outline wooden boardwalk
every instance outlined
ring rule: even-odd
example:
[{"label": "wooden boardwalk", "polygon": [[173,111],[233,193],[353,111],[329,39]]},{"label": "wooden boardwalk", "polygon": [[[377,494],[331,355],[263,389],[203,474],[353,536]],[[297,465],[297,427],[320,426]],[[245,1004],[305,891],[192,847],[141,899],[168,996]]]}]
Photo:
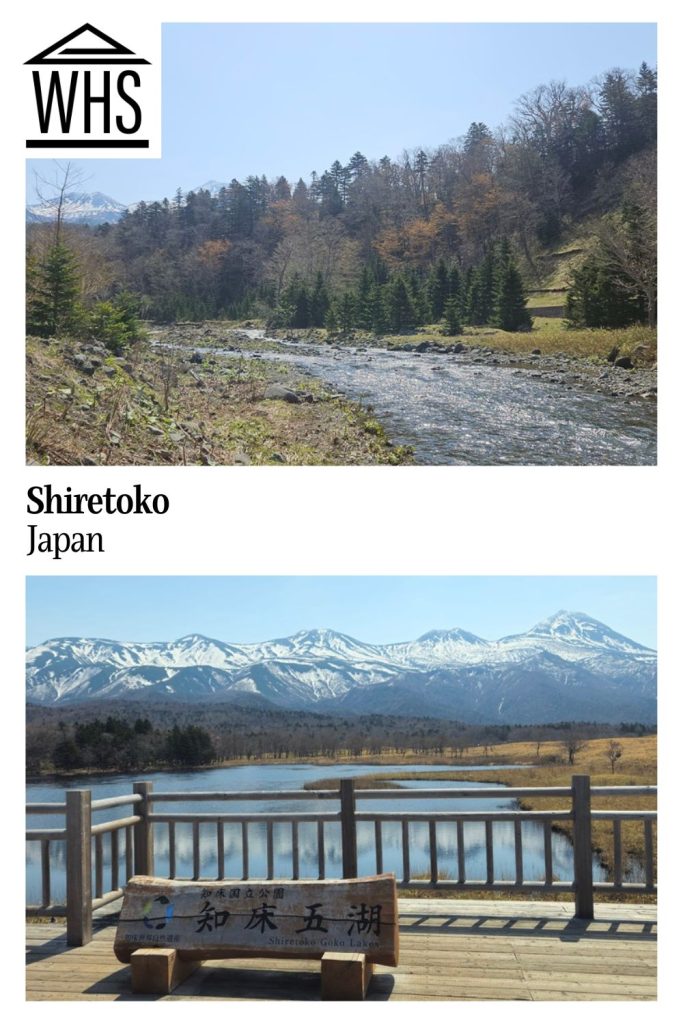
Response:
[{"label": "wooden boardwalk", "polygon": [[[597,904],[594,922],[575,922],[572,903],[513,902],[426,898],[400,901],[400,962],[398,968],[378,967],[368,993],[368,1000],[651,1000],[656,998],[656,907],[652,905]],[[199,1000],[228,999],[317,1000],[321,997],[318,963],[253,959],[208,962],[167,997],[131,995],[129,969],[117,961],[113,953],[115,927],[111,917],[96,916],[93,942],[82,948],[67,948],[62,924],[27,924],[27,1000]]]}]

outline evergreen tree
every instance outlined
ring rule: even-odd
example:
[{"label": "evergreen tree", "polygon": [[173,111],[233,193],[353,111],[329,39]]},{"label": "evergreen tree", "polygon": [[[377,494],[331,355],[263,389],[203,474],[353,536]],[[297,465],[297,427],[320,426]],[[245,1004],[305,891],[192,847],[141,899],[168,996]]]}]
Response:
[{"label": "evergreen tree", "polygon": [[457,266],[453,265],[450,270],[448,276],[448,298],[457,300],[460,306],[462,307],[462,293],[463,287],[460,272]]},{"label": "evergreen tree", "polygon": [[338,304],[337,314],[341,331],[346,333],[354,328],[356,321],[356,303],[354,294],[347,290],[342,296]]},{"label": "evergreen tree", "polygon": [[644,301],[642,296],[635,295],[624,284],[620,276],[601,259],[597,254],[586,260],[583,266],[572,272],[565,310],[566,319],[571,326],[580,327],[623,327],[645,319]]},{"label": "evergreen tree", "polygon": [[415,324],[425,324],[429,318],[429,304],[425,289],[416,271],[413,270],[409,276],[409,289],[413,307]]},{"label": "evergreen tree", "polygon": [[339,330],[339,321],[337,313],[336,302],[332,299],[329,303],[324,325],[328,332],[335,333]]},{"label": "evergreen tree", "polygon": [[427,288],[430,315],[433,323],[440,321],[444,315],[445,307],[450,295],[450,289],[449,274],[445,263],[442,258],[433,269],[429,277]]},{"label": "evergreen tree", "polygon": [[499,262],[496,278],[496,290],[493,315],[493,323],[504,331],[511,331],[530,330],[532,326],[532,319],[526,307],[526,299],[522,279],[513,259],[510,257]]},{"label": "evergreen tree", "polygon": [[36,270],[33,282],[32,302],[28,312],[28,332],[44,337],[48,337],[72,330],[77,326],[81,312],[77,301],[79,290],[76,261],[70,249],[61,243],[56,243],[50,247],[45,258]]},{"label": "evergreen tree", "polygon": [[372,288],[369,301],[370,309],[370,328],[378,336],[383,335],[388,330],[388,314],[383,289],[379,284],[375,284]]},{"label": "evergreen tree", "polygon": [[387,289],[387,310],[389,326],[393,331],[400,331],[414,327],[416,323],[415,312],[409,289],[404,279],[400,274],[391,279]]},{"label": "evergreen tree", "polygon": [[460,306],[458,300],[453,297],[447,300],[444,310],[444,314],[446,323],[445,333],[450,336],[459,335],[463,333],[460,312]]},{"label": "evergreen tree", "polygon": [[637,98],[636,102],[638,123],[645,144],[649,146],[656,144],[657,134],[657,72],[644,62],[640,66],[636,82]]},{"label": "evergreen tree", "polygon": [[359,327],[367,330],[371,330],[373,326],[373,308],[372,304],[373,284],[371,272],[368,266],[364,265],[362,269],[361,276],[359,282],[356,300],[356,320]]},{"label": "evergreen tree", "polygon": [[316,327],[324,327],[330,302],[329,297],[322,273],[318,272],[313,290],[310,299],[310,325]]},{"label": "evergreen tree", "polygon": [[294,311],[291,326],[295,328],[305,328],[310,326],[310,300],[308,290],[305,284],[302,283],[298,288],[295,295]]}]

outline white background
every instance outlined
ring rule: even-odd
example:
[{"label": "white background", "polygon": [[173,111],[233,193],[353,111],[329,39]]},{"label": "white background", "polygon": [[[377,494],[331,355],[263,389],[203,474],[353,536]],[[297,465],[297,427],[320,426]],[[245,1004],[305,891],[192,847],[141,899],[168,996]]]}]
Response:
[{"label": "white background", "polygon": [[[95,1012],[119,1012],[108,1004],[23,1004],[22,922],[23,918],[23,723],[24,583],[26,574],[588,574],[642,574],[659,576],[661,807],[680,814],[680,798],[672,794],[680,742],[681,635],[680,542],[681,353],[683,330],[674,316],[680,303],[680,177],[681,35],[678,17],[662,3],[573,3],[570,10],[539,3],[422,4],[351,2],[328,14],[320,3],[260,4],[193,2],[120,2],[113,6],[124,42],[125,16],[154,26],[163,21],[395,20],[471,21],[660,21],[660,162],[661,174],[660,463],[658,468],[387,467],[367,468],[41,468],[24,466],[23,373],[24,127],[16,98],[22,62],[43,46],[35,28],[50,14],[65,28],[95,18],[94,5],[64,1],[59,4],[31,3],[8,23],[2,66],[5,151],[3,166],[3,311],[2,352],[3,538],[7,564],[3,578],[4,789],[11,802],[4,818],[13,841],[9,865],[3,867],[4,896],[3,937],[7,942],[1,993],[21,1015],[91,1016]],[[25,556],[28,540],[27,487],[50,482],[61,490],[128,490],[136,483],[169,494],[172,509],[166,516],[130,517],[52,517],[52,529],[102,529],[106,554],[53,559]],[[649,1018],[674,1011],[677,959],[671,927],[678,912],[679,825],[672,817],[660,828],[661,935],[660,1003],[621,1003],[617,1009],[599,1004],[430,1004],[429,1016],[441,1019],[546,1016],[599,1018],[616,1011],[622,1020]],[[214,1001],[200,1004],[127,1005],[126,1014],[234,1014],[244,1021],[316,1019],[354,1015],[404,1020],[424,1011],[412,1004],[327,1005],[246,1003],[228,1005]]]}]

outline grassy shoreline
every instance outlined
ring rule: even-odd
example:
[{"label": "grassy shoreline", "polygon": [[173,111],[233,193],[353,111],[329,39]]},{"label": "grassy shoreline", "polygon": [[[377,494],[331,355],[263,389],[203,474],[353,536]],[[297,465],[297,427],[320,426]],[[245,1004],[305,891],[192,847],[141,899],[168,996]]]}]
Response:
[{"label": "grassy shoreline", "polygon": [[[441,771],[413,773],[401,773],[403,778],[427,782],[432,780],[492,782],[512,787],[549,786],[569,786],[572,774],[590,774],[593,786],[635,786],[656,785],[656,736],[619,738],[623,751],[617,770],[612,774],[606,754],[610,738],[590,740],[576,755],[576,764],[558,763],[550,758],[567,758],[561,744],[549,742],[541,745],[540,755],[537,760],[534,743],[513,743],[491,748],[491,756],[500,760],[501,754],[495,752],[505,749],[509,764],[538,761],[517,769],[496,769],[481,771]],[[593,847],[611,876],[614,868],[614,857],[611,822],[598,820],[593,823]],[[600,796],[593,799],[592,805],[594,810],[632,809],[636,810],[655,809],[656,799],[648,796],[610,797]],[[622,839],[623,855],[642,862],[644,858],[644,843],[642,826],[638,822],[624,821],[622,825]],[[519,801],[522,808],[532,810],[560,809],[555,798],[529,797]],[[356,787],[369,788],[390,783],[395,774],[384,772],[356,778]],[[329,778],[306,784],[306,788],[333,788],[336,780]],[[571,822],[557,822],[552,828],[571,837]],[[656,902],[656,897],[637,894],[633,899],[637,902]],[[612,899],[631,898],[629,894],[607,894]],[[655,868],[657,862],[656,833],[655,829]]]},{"label": "grassy shoreline", "polygon": [[[222,338],[215,339],[218,345],[232,346],[234,335],[248,329],[264,329],[272,347],[280,339],[345,346],[365,345],[390,349],[407,349],[424,343],[445,348],[461,343],[468,348],[484,348],[524,357],[536,351],[543,356],[563,355],[592,363],[602,364],[615,349],[622,355],[631,357],[637,367],[654,367],[657,361],[657,330],[642,324],[621,328],[568,328],[560,317],[535,316],[532,331],[509,332],[490,326],[467,326],[459,336],[444,335],[439,324],[422,326],[411,332],[378,334],[362,329],[331,332],[324,328],[292,328],[268,329],[265,321],[260,319],[241,321],[206,321]],[[249,341],[251,347],[268,351],[269,341]]]},{"label": "grassy shoreline", "polygon": [[[265,359],[220,360],[213,356],[195,358],[190,351],[203,343],[197,331],[188,334],[185,349],[159,349],[147,342],[138,342],[119,358],[94,343],[79,343],[70,339],[27,339],[27,461],[44,465],[399,465],[412,463],[412,450],[392,443],[379,421],[363,406],[336,393],[321,382],[287,366]],[[268,394],[273,387],[281,389],[281,396]]]},{"label": "grassy shoreline", "polygon": [[[333,758],[320,756],[229,760],[197,767],[153,766],[135,771],[142,776],[154,772],[194,771],[241,766],[307,764],[335,767],[341,764],[382,765],[386,770],[356,777],[356,786],[360,788],[388,788],[394,786],[398,768],[404,779],[490,782],[510,786],[568,786],[573,774],[590,774],[594,786],[656,785],[657,739],[655,735],[640,738],[618,737],[624,752],[613,775],[606,756],[610,738],[591,739],[576,755],[574,766],[566,763],[566,754],[560,742],[541,742],[538,754],[536,743],[511,743],[471,749],[467,758],[452,754],[430,755],[414,751],[398,755],[394,752],[370,753]],[[594,849],[609,873],[614,869],[610,822],[595,821],[593,827]],[[600,797],[593,800],[593,809],[655,809],[656,799],[649,797]],[[642,828],[635,822],[622,822],[622,840],[624,855],[642,861],[644,854]],[[606,892],[595,894],[598,902],[656,903],[658,898],[654,894]],[[94,772],[82,769],[69,773],[40,775],[27,778],[27,782],[132,774],[118,770]],[[525,798],[519,803],[523,808],[532,810],[557,809],[558,802],[552,798]],[[466,899],[509,900],[510,894],[504,892],[468,891]],[[567,893],[548,894],[541,890],[525,894],[525,898],[567,902],[572,896]],[[339,780],[332,775],[304,785],[304,789],[336,788]],[[432,889],[410,889],[401,895],[428,898],[434,894]],[[434,764],[435,771],[410,773],[410,765]],[[571,835],[571,823],[557,822],[553,829]],[[439,895],[463,898],[455,889]],[[517,768],[506,768],[499,765],[523,765]],[[655,828],[655,866],[656,862],[656,832]]]}]

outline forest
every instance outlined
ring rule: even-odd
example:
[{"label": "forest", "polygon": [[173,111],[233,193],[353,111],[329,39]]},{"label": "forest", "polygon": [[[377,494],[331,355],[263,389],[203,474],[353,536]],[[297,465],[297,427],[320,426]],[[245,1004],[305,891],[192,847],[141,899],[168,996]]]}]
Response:
[{"label": "forest", "polygon": [[257,705],[175,704],[171,706],[142,701],[133,703],[111,701],[53,709],[29,705],[27,709],[26,760],[28,775],[82,771],[130,771],[162,767],[190,767],[236,760],[259,761],[319,757],[333,759],[383,755],[401,758],[407,755],[444,756],[458,760],[487,755],[492,744],[532,740],[541,754],[543,743],[550,740],[579,744],[591,738],[610,736],[640,736],[654,731],[652,724],[629,722],[615,724],[560,722],[532,726],[498,725],[471,726],[456,721],[383,715],[341,716],[267,708]]},{"label": "forest", "polygon": [[241,182],[233,179],[215,194],[201,189],[138,205],[116,223],[90,228],[66,224],[28,226],[27,316],[29,333],[45,337],[68,333],[94,335],[118,352],[137,334],[136,317],[160,321],[261,318],[272,328],[324,327],[331,332],[364,329],[377,335],[406,331],[425,324],[440,324],[444,334],[459,335],[465,325],[491,324],[507,331],[527,331],[533,322],[525,301],[528,290],[542,287],[546,273],[544,256],[582,224],[591,240],[581,264],[573,270],[563,314],[574,327],[619,327],[635,323],[656,324],[656,179],[657,71],[643,63],[637,71],[611,69],[582,87],[557,82],[541,85],[519,98],[507,123],[497,127],[474,120],[464,136],[429,150],[404,151],[401,157],[372,159],[359,152],[295,182],[254,175]]}]

